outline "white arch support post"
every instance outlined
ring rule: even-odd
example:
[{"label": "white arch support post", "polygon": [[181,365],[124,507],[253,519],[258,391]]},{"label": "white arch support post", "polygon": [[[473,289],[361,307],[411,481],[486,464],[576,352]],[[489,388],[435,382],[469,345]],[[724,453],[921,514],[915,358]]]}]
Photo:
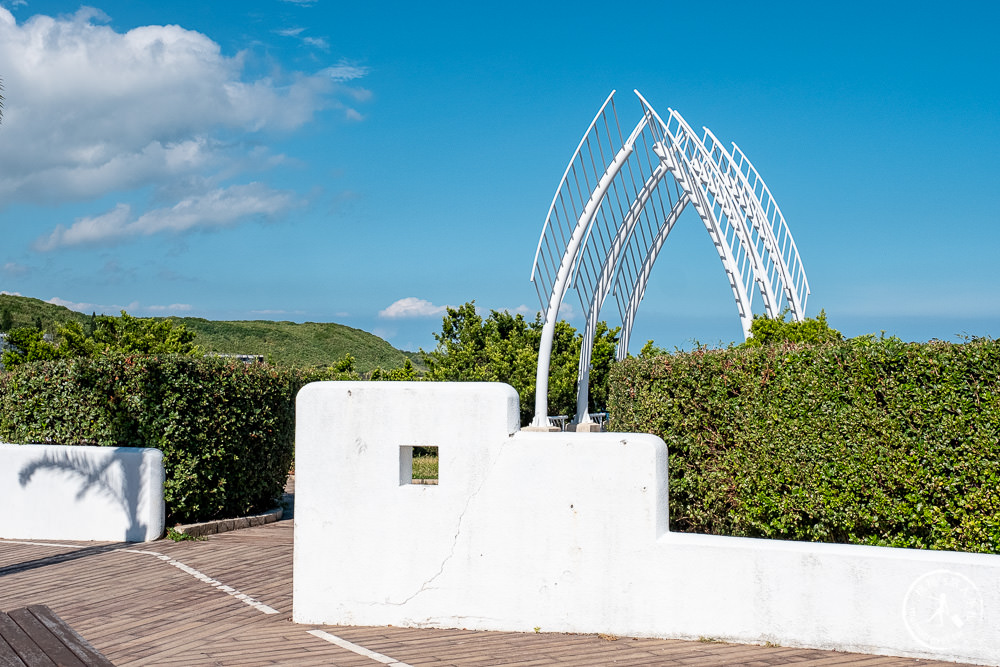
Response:
[{"label": "white arch support post", "polygon": [[[548,379],[554,333],[560,307],[570,284],[578,253],[595,215],[600,207],[609,188],[633,148],[632,144],[624,142],[594,184],[589,196],[581,208],[567,240],[556,270],[548,300],[544,307],[544,318],[536,374],[536,409],[532,427],[551,428],[547,412]],[[550,208],[536,254],[536,260],[532,275],[533,282],[537,273],[541,278],[540,266],[552,266],[554,255],[549,254],[553,249],[546,234],[566,232],[563,219],[578,208],[578,198],[582,182],[588,185],[597,173],[594,146],[598,147],[598,154],[603,155],[600,122],[608,132],[611,124],[606,114],[615,94],[613,90],[582,140],[568,167]],[[605,138],[608,146],[613,145],[613,136],[609,133]],[[612,104],[610,110],[617,129],[617,118]],[[571,183],[570,189],[565,190],[566,183]]]}]

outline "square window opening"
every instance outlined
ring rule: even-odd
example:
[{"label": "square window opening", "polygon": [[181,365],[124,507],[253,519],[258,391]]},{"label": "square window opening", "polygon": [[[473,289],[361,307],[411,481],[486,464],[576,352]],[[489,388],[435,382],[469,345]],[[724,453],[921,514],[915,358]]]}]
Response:
[{"label": "square window opening", "polygon": [[400,446],[399,485],[419,484],[424,485],[437,485],[439,480],[439,446]]}]

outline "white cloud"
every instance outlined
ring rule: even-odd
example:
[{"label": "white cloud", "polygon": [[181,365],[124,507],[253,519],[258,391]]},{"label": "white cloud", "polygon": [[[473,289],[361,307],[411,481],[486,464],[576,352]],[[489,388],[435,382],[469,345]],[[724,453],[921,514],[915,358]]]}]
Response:
[{"label": "white cloud", "polygon": [[445,313],[448,306],[438,306],[426,300],[415,297],[407,297],[398,300],[377,314],[381,318],[393,319],[408,318],[417,318],[439,316]]},{"label": "white cloud", "polygon": [[386,341],[390,341],[399,333],[398,330],[391,328],[377,327],[372,330],[372,334]]},{"label": "white cloud", "polygon": [[1,290],[3,291],[0,291],[0,295],[18,296],[22,296],[20,293],[16,292],[10,292],[5,290]]},{"label": "white cloud", "polygon": [[172,304],[167,306],[159,305],[152,305],[145,308],[145,310],[153,312],[185,312],[193,310],[191,304]]},{"label": "white cloud", "polygon": [[138,304],[134,302],[128,308],[117,305],[103,305],[85,302],[74,302],[57,297],[52,297],[46,302],[56,305],[64,307],[74,311],[87,313],[88,312],[111,313],[116,314],[122,310],[134,309]]},{"label": "white cloud", "polygon": [[21,201],[55,203],[96,198],[112,193],[212,173],[222,173],[246,162],[265,164],[242,137],[247,133],[293,130],[310,121],[321,109],[334,109],[357,120],[356,112],[345,105],[367,98],[367,91],[355,92],[350,84],[366,75],[367,69],[345,62],[314,72],[276,72],[267,77],[250,78],[245,75],[245,54],[223,55],[220,46],[204,34],[177,26],[142,26],[122,33],[103,23],[106,17],[97,10],[83,8],[74,15],[55,18],[38,14],[19,25],[8,10],[0,7],[0,60],[6,97],[0,144],[0,205]]},{"label": "white cloud", "polygon": [[303,35],[305,28],[301,27],[294,27],[275,30],[275,33],[283,37],[296,38],[304,45],[325,51],[329,51],[329,43],[326,38],[318,37],[312,37]]},{"label": "white cloud", "polygon": [[521,304],[511,312],[515,314],[519,314],[526,317],[530,316],[534,316],[539,310],[538,308],[530,308],[525,304]]},{"label": "white cloud", "polygon": [[170,207],[152,210],[133,218],[131,207],[122,203],[110,211],[98,216],[78,219],[69,228],[59,224],[51,233],[36,240],[33,246],[36,250],[44,252],[63,247],[104,244],[141,236],[148,236],[161,233],[181,233],[196,229],[231,226],[249,219],[273,218],[294,207],[299,203],[293,194],[274,190],[263,184],[253,183],[246,185],[234,186],[187,198]]},{"label": "white cloud", "polygon": [[328,42],[322,38],[306,37],[302,37],[302,42],[307,45],[324,50],[328,50],[329,46]]},{"label": "white cloud", "polygon": [[251,310],[250,313],[254,315],[264,315],[268,316],[281,315],[304,315],[305,311],[300,310],[290,311],[282,309],[264,309],[260,310]]},{"label": "white cloud", "polygon": [[74,311],[86,313],[95,312],[105,314],[117,315],[123,310],[134,316],[142,316],[147,313],[161,314],[165,313],[188,312],[194,308],[189,304],[179,304],[143,306],[136,300],[126,305],[104,304],[98,304],[86,302],[75,302],[52,296],[47,302],[56,305],[62,306]]},{"label": "white cloud", "polygon": [[6,262],[0,269],[5,274],[9,276],[19,276],[27,273],[31,270],[27,266],[14,262]]},{"label": "white cloud", "polygon": [[[326,68],[319,73],[326,76],[335,81],[347,81],[361,78],[367,75],[368,68],[352,64],[345,60],[341,60],[337,66]],[[357,94],[351,91],[351,96],[357,98]],[[366,91],[359,94],[365,96],[370,93]]]}]

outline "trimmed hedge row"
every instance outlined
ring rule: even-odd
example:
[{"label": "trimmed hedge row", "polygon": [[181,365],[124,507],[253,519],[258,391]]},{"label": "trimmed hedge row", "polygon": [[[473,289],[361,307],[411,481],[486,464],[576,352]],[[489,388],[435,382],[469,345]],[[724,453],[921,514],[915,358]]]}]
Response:
[{"label": "trimmed hedge row", "polygon": [[742,536],[1000,553],[1000,342],[978,338],[964,344],[902,342],[893,338],[862,337],[834,344],[699,351],[624,361],[612,370],[609,406],[612,430],[656,433],[669,447],[670,513],[672,530]]},{"label": "trimmed hedge row", "polygon": [[80,358],[27,364],[0,374],[0,442],[153,447],[163,450],[166,473],[165,494],[168,524],[238,516],[273,508],[280,497],[294,452],[294,394],[308,379],[300,372],[267,365],[251,365],[211,358],[112,356],[93,359]]}]

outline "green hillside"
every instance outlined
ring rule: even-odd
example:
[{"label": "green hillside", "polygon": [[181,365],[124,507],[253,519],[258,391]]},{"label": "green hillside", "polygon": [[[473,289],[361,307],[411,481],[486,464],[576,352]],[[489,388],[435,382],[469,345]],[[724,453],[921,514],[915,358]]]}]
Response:
[{"label": "green hillside", "polygon": [[408,356],[391,346],[388,342],[368,332],[334,323],[320,323],[308,322],[300,324],[286,321],[212,321],[199,318],[174,318],[170,319],[183,325],[197,335],[195,343],[207,352],[250,354],[262,355],[278,364],[299,366],[330,365],[350,353],[355,359],[355,369],[363,373],[378,367],[389,369],[403,366]]},{"label": "green hillside", "polygon": [[12,322],[12,328],[35,326],[36,318],[41,320],[43,330],[54,333],[59,324],[70,321],[86,322],[90,316],[70,309],[33,298],[6,294],[0,294],[0,314],[5,310],[11,314]]},{"label": "green hillside", "polygon": [[[277,364],[299,366],[330,365],[350,353],[355,359],[355,370],[364,373],[379,367],[386,370],[403,366],[408,357],[420,369],[419,355],[398,350],[382,339],[368,332],[334,323],[296,323],[285,321],[214,321],[198,318],[184,318],[170,317],[172,321],[182,324],[196,334],[195,343],[206,352],[260,355]],[[46,332],[55,332],[58,326],[67,321],[86,322],[91,316],[33,298],[0,294],[0,314],[5,310],[11,314],[12,327],[33,326],[38,318]]]}]

